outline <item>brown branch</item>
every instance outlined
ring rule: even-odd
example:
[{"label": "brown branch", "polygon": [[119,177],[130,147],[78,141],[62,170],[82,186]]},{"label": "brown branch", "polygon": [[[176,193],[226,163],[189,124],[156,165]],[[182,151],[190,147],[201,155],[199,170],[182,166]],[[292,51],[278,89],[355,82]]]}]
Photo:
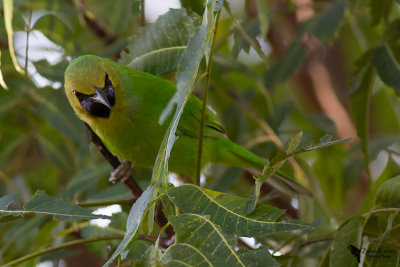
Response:
[{"label": "brown branch", "polygon": [[97,18],[94,14],[84,2],[85,1],[76,1],[68,0],[68,1],[72,6],[75,2],[75,5],[79,8],[83,10],[83,18],[85,22],[88,27],[92,32],[103,40],[108,45],[113,43],[118,40],[118,36],[108,29],[104,23]]},{"label": "brown branch", "polygon": [[[108,150],[104,145],[100,139],[96,134],[90,127],[90,126],[84,123],[89,133],[89,137],[91,141],[99,150],[103,156],[109,163],[115,170],[120,164],[119,159]],[[132,175],[129,179],[125,179],[124,183],[128,188],[131,192],[133,196],[135,201],[140,197],[143,191],[133,178]],[[156,211],[155,218],[156,223],[162,228],[169,222],[162,211],[161,205],[157,205]],[[165,232],[169,239],[172,239],[175,234],[171,225],[165,230]]]}]

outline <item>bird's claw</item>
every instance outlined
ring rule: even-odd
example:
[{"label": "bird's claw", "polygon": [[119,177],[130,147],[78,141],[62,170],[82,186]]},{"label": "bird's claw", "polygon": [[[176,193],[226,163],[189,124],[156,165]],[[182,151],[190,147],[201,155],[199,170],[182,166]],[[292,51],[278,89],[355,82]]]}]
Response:
[{"label": "bird's claw", "polygon": [[131,175],[132,171],[131,172],[132,167],[131,163],[123,159],[116,169],[112,171],[110,176],[109,181],[113,183],[120,182],[124,182],[128,180]]}]

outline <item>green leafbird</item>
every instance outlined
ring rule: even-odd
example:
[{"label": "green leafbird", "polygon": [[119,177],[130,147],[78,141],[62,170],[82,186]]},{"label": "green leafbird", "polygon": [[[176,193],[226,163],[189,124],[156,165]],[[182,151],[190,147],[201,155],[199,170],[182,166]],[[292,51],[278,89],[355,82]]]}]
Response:
[{"label": "green leafbird", "polygon": [[[172,82],[147,73],[130,69],[105,58],[89,55],[75,58],[69,65],[65,73],[65,91],[69,102],[80,119],[90,126],[111,153],[138,166],[152,168],[154,164],[159,148],[172,116],[162,124],[158,123],[160,115],[176,91],[176,86]],[[170,171],[194,180],[196,176],[196,167],[198,152],[198,142],[202,103],[195,95],[190,95],[178,125],[176,134],[178,138],[172,149],[168,163]],[[216,163],[261,171],[265,164],[264,160],[228,139],[223,128],[211,111],[207,109],[204,134],[202,161],[202,168],[211,163]],[[279,177],[280,184],[284,183],[294,190],[299,191],[300,186],[295,182]]]}]

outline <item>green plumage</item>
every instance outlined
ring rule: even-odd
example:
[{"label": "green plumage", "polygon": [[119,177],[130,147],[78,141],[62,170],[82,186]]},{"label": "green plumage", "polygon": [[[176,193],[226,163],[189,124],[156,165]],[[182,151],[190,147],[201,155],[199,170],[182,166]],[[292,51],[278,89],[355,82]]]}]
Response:
[{"label": "green plumage", "polygon": [[[108,149],[120,158],[127,160],[138,166],[152,168],[162,141],[172,116],[161,125],[158,123],[160,115],[176,91],[176,85],[169,81],[147,73],[133,70],[115,63],[110,60],[94,56],[81,56],[71,62],[65,73],[65,88],[67,97],[78,116],[89,125],[100,138]],[[178,138],[172,149],[169,161],[169,171],[195,179],[198,150],[198,141],[202,104],[195,95],[190,95],[178,125],[176,134]],[[202,168],[211,163],[217,163],[232,166],[262,170],[265,162],[257,156],[229,140],[226,136],[223,128],[211,111],[207,109],[203,146]],[[113,86],[115,95],[115,101],[108,117],[97,117],[89,113],[82,105],[83,101],[77,99],[76,91],[90,96],[94,91],[94,87],[103,88],[106,82],[105,77],[106,73]]]}]

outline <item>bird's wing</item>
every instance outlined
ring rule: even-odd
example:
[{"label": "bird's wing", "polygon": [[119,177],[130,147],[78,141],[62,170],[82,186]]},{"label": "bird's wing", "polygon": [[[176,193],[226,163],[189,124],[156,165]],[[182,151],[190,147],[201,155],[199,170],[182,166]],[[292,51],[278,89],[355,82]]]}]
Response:
[{"label": "bird's wing", "polygon": [[[118,66],[123,70],[125,75],[127,75],[125,84],[126,88],[126,97],[129,103],[128,108],[128,113],[132,120],[137,120],[138,114],[145,116],[144,120],[148,121],[153,120],[157,123],[160,115],[173,96],[176,90],[176,85],[170,81],[158,77],[147,73],[132,70],[124,66]],[[179,122],[176,134],[198,138],[201,123],[202,101],[196,96],[191,94],[187,102]],[[211,136],[225,137],[225,131],[221,124],[220,124],[211,110],[207,108],[206,112],[204,132],[204,136],[213,137]],[[168,124],[164,121],[164,126]],[[168,118],[171,119],[173,115]]]},{"label": "bird's wing", "polygon": [[[195,95],[191,95],[185,108],[182,114],[180,121],[178,125],[177,134],[182,135],[193,137],[199,137],[199,133],[201,122],[202,103]],[[206,112],[204,128],[204,136],[211,137],[225,137],[225,130],[216,118],[215,116],[209,108],[207,108]]]}]

